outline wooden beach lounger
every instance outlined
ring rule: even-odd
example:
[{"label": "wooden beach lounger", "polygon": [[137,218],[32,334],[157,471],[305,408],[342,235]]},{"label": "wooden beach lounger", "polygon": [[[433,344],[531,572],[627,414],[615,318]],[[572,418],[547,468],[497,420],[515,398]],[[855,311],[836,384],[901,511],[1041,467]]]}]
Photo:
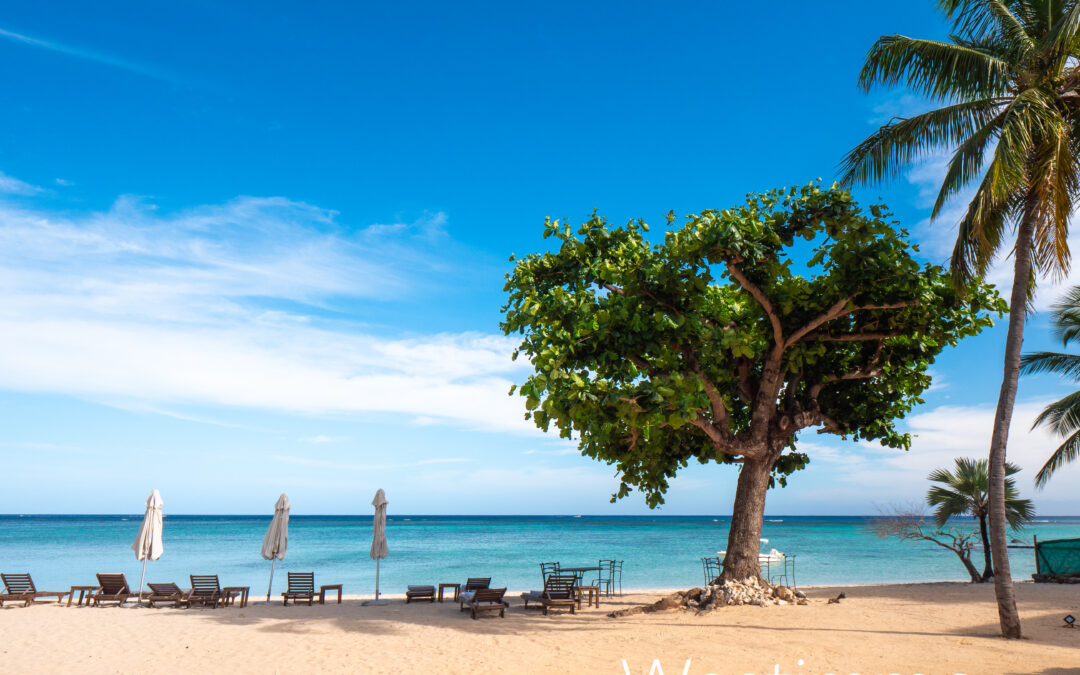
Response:
[{"label": "wooden beach lounger", "polygon": [[506,588],[491,589],[492,588],[477,589],[468,603],[470,610],[472,619],[478,619],[478,612],[491,611],[498,611],[500,618],[504,618],[506,609],[509,605],[504,599]]},{"label": "wooden beach lounger", "polygon": [[287,591],[282,593],[283,599],[283,605],[287,605],[291,598],[295,604],[298,600],[307,599],[309,606],[312,605],[314,599],[318,593],[315,591],[314,582],[314,572],[302,573],[288,572],[288,586]]},{"label": "wooden beach lounger", "polygon": [[29,573],[6,573],[0,574],[5,588],[5,594],[0,599],[0,605],[5,600],[22,601],[27,607],[39,597],[56,597],[58,604],[68,595],[69,591],[41,591],[37,590]]},{"label": "wooden beach lounger", "polygon": [[90,596],[90,605],[99,606],[105,602],[115,602],[122,607],[132,594],[123,573],[97,573],[99,586]]},{"label": "wooden beach lounger", "polygon": [[576,591],[576,577],[572,575],[550,575],[545,581],[545,587],[543,591],[530,591],[521,595],[527,609],[530,601],[542,606],[546,616],[550,607],[569,607],[572,614],[577,606]]},{"label": "wooden beach lounger", "polygon": [[471,600],[473,593],[478,590],[489,588],[491,579],[492,578],[468,578],[466,583],[462,588],[459,594],[459,610],[464,611],[466,603]]},{"label": "wooden beach lounger", "polygon": [[217,575],[190,575],[191,585],[191,589],[186,596],[190,605],[198,603],[215,608],[222,602],[222,596],[221,589]]},{"label": "wooden beach lounger", "polygon": [[155,603],[168,602],[173,602],[175,607],[190,606],[186,592],[181,589],[174,583],[149,583],[150,592],[147,597],[149,606],[154,607]]},{"label": "wooden beach lounger", "polygon": [[406,604],[415,599],[426,599],[433,603],[435,602],[435,587],[430,585],[408,585],[406,595]]}]

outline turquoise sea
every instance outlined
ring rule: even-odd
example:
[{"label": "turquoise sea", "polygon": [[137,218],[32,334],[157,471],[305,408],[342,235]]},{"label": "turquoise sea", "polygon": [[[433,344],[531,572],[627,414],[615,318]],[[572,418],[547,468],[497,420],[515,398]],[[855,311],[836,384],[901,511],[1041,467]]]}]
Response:
[{"label": "turquoise sea", "polygon": [[[387,527],[390,556],[381,563],[381,591],[402,594],[407,584],[462,581],[469,576],[491,576],[494,584],[520,590],[538,586],[538,562],[558,560],[565,566],[586,566],[604,557],[624,560],[623,589],[688,587],[702,584],[701,558],[725,547],[728,521],[725,517],[642,516],[638,517],[564,516],[389,516]],[[930,544],[879,539],[869,528],[875,517],[791,517],[768,517],[762,536],[770,539],[765,547],[796,555],[796,582],[800,585],[967,580],[956,555]],[[141,521],[141,516],[0,515],[0,572],[31,572],[39,588],[59,589],[93,583],[95,572],[125,572],[131,584],[137,584],[141,567],[130,549]],[[270,516],[171,516],[164,518],[164,556],[148,565],[147,581],[174,581],[184,586],[190,573],[218,573],[224,585],[250,585],[254,597],[266,590],[270,564],[258,555]],[[274,593],[285,589],[285,571],[316,571],[316,584],[342,583],[346,594],[371,594],[374,588],[375,564],[367,555],[371,537],[371,516],[292,516],[286,558],[277,564]],[[1080,517],[1044,518],[1015,536],[1024,540],[1080,537]],[[1012,549],[1014,578],[1029,579],[1035,565],[1031,549]],[[976,551],[976,565],[981,569],[981,551]]]}]

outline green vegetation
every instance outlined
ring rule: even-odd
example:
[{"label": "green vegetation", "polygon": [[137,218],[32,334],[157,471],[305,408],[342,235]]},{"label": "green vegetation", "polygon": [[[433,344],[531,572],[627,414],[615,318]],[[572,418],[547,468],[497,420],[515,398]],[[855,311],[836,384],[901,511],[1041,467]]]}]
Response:
[{"label": "green vegetation", "polygon": [[[1037,418],[1034,427],[1047,426],[1065,441],[1055,451],[1036,475],[1036,486],[1043,487],[1057,470],[1080,457],[1080,392],[1074,392],[1051,404]],[[1046,372],[1055,373],[1080,381],[1080,355],[1055,352],[1040,352],[1023,355],[1021,369],[1024,374]],[[1062,301],[1054,307],[1054,332],[1062,341],[1064,347],[1080,338],[1080,287],[1074,287]]]},{"label": "green vegetation", "polygon": [[958,290],[942,267],[919,264],[912,255],[917,251],[880,205],[863,211],[845,190],[811,185],[750,196],[741,207],[690,215],[682,227],[669,229],[657,245],[647,241],[644,221],[613,228],[598,215],[576,228],[548,220],[543,235],[559,240],[557,250],[525,256],[507,277],[504,333],[523,335],[520,351],[527,355],[535,371],[518,389],[534,423],[546,431],[553,424],[564,438],[578,438],[582,454],[615,466],[622,482],[613,500],[639,489],[653,508],[662,502],[671,478],[691,461],[741,464],[723,574],[727,580],[759,576],[758,553],[766,490],[806,464],[809,458],[796,448],[797,433],[808,428],[907,450],[911,438],[897,430],[894,422],[910,410],[930,381],[927,369],[941,350],[991,324],[990,313],[1004,311],[1004,304],[992,289],[975,281]]},{"label": "green vegetation", "polygon": [[[991,550],[988,534],[989,503],[988,496],[988,459],[955,458],[955,470],[937,469],[928,476],[928,480],[941,484],[931,487],[927,494],[927,504],[934,508],[934,518],[938,529],[943,528],[949,519],[957,516],[968,515],[977,520],[984,553],[984,568],[980,581],[989,581],[994,575]],[[1005,478],[1005,505],[1008,524],[1014,530],[1021,528],[1034,517],[1034,506],[1030,499],[1020,498],[1013,478]],[[1011,477],[1022,470],[1012,463],[1006,463],[1006,475]]]},{"label": "green vegetation", "polygon": [[[951,266],[959,284],[983,275],[1004,247],[1014,251],[1014,272],[1003,376],[989,455],[990,536],[997,573],[994,577],[1002,634],[1010,638],[1022,637],[1008,562],[1005,499],[1006,446],[1016,393],[1026,308],[1039,274],[1062,274],[1068,270],[1067,224],[1080,190],[1076,153],[1080,152],[1080,72],[1080,0],[938,0],[954,31],[947,42],[883,35],[871,48],[858,83],[864,89],[902,85],[942,106],[919,116],[889,122],[849,153],[843,165],[846,182],[876,182],[894,177],[912,161],[938,149],[953,153],[932,214],[937,217],[948,200],[969,185],[976,184],[976,192],[961,220]],[[1008,235],[1016,227],[1015,242]]]}]

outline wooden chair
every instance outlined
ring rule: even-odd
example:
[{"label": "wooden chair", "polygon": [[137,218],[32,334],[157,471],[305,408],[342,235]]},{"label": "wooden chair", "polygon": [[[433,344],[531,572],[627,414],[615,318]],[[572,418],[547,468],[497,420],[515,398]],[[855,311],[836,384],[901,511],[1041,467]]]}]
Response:
[{"label": "wooden chair", "polygon": [[472,619],[478,619],[478,612],[491,611],[498,611],[500,618],[504,618],[506,609],[509,605],[504,599],[506,588],[500,588],[496,589],[488,588],[485,588],[476,590],[468,603]]},{"label": "wooden chair", "polygon": [[222,595],[219,580],[217,575],[190,575],[191,588],[187,595],[187,599],[190,606],[197,603],[215,608],[222,602]]},{"label": "wooden chair", "polygon": [[714,585],[719,579],[722,569],[722,562],[719,556],[713,557],[703,557],[702,560],[704,575],[704,586]]},{"label": "wooden chair", "polygon": [[478,590],[490,588],[490,584],[491,578],[468,578],[461,590],[459,594],[459,610],[464,612],[465,605],[472,597],[473,593]]},{"label": "wooden chair", "polygon": [[546,581],[547,577],[553,574],[559,574],[560,562],[541,562],[540,566],[542,578],[542,586]]},{"label": "wooden chair", "polygon": [[572,615],[575,611],[575,607],[579,605],[576,588],[577,578],[572,575],[553,575],[548,578],[548,582],[539,599],[544,611],[544,615],[548,614],[549,607],[569,607]]},{"label": "wooden chair", "polygon": [[529,603],[533,602],[535,606],[543,607],[546,616],[549,607],[569,606],[572,613],[577,605],[576,575],[549,575],[545,581],[544,589],[540,591],[530,591],[521,594],[525,609],[529,609]]},{"label": "wooden chair", "polygon": [[149,583],[150,592],[147,598],[150,607],[154,607],[155,603],[166,602],[173,602],[175,607],[190,606],[186,592],[181,589],[174,583]]},{"label": "wooden chair", "polygon": [[93,606],[99,606],[107,602],[115,602],[122,607],[132,594],[123,573],[97,573],[97,578],[99,586],[91,595],[90,601]]},{"label": "wooden chair", "polygon": [[406,595],[406,604],[415,599],[426,599],[433,603],[435,602],[435,587],[430,585],[408,585]]},{"label": "wooden chair", "polygon": [[615,560],[606,560],[602,559],[598,561],[599,571],[597,577],[591,585],[598,588],[600,592],[608,596],[612,596],[612,572]]},{"label": "wooden chair", "polygon": [[286,605],[291,598],[295,604],[297,600],[307,599],[309,606],[312,605],[314,598],[319,594],[315,591],[314,582],[314,572],[304,573],[288,572],[288,586],[287,591],[282,593],[283,599],[283,605]]},{"label": "wooden chair", "polygon": [[621,577],[624,561],[620,560],[617,560],[612,562],[611,580],[611,584],[613,592],[616,587],[618,588],[618,596],[622,597]]},{"label": "wooden chair", "polygon": [[5,594],[0,599],[0,606],[4,600],[24,602],[24,606],[28,606],[40,597],[57,597],[58,604],[68,595],[69,591],[41,591],[37,590],[29,573],[6,573],[1,575],[5,589]]}]

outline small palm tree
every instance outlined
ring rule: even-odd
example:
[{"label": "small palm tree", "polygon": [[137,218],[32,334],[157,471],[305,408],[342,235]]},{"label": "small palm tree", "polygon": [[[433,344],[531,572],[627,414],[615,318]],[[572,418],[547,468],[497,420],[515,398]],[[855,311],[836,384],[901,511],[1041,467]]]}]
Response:
[{"label": "small palm tree", "polygon": [[[1033,428],[1046,425],[1064,440],[1036,475],[1036,486],[1041,489],[1058,469],[1080,457],[1080,391],[1070,394],[1048,406],[1035,421]],[[1080,355],[1058,352],[1038,352],[1022,356],[1021,373],[1028,374],[1047,372],[1055,373],[1080,382]],[[1064,347],[1080,339],[1080,285],[1073,288],[1053,310],[1054,319],[1053,324],[1055,334],[1061,339]]]},{"label": "small palm tree", "polygon": [[[937,469],[928,476],[928,480],[941,484],[931,487],[927,494],[927,502],[934,510],[936,525],[941,529],[949,519],[956,516],[969,515],[979,521],[985,562],[981,581],[989,581],[994,576],[988,529],[989,504],[988,493],[988,461],[969,458],[955,458],[955,472],[944,469]],[[1035,516],[1032,500],[1020,498],[1013,478],[1007,478],[1005,482],[1005,496],[1006,516],[1009,526],[1014,529],[1020,529]],[[1012,463],[1006,463],[1006,476],[1012,476],[1022,470]]]}]

